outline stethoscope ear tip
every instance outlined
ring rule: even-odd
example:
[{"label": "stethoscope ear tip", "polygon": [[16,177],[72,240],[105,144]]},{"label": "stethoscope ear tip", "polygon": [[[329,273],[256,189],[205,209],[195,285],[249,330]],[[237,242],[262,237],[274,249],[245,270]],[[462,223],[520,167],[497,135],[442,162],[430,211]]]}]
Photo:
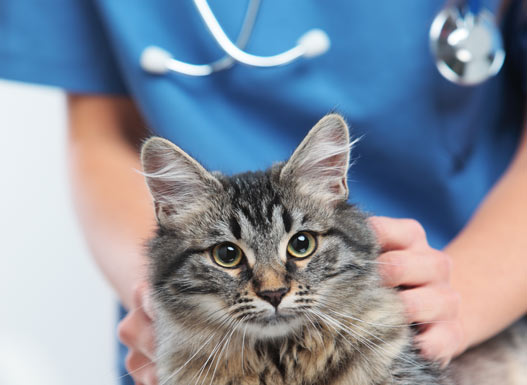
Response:
[{"label": "stethoscope ear tip", "polygon": [[298,40],[298,45],[302,47],[304,51],[302,56],[306,58],[312,58],[323,54],[329,50],[331,43],[329,38],[325,31],[318,29],[311,29],[301,36]]},{"label": "stethoscope ear tip", "polygon": [[140,59],[140,65],[143,70],[149,73],[159,75],[166,74],[169,70],[167,64],[172,59],[172,55],[168,52],[156,46],[148,46],[142,51]]}]

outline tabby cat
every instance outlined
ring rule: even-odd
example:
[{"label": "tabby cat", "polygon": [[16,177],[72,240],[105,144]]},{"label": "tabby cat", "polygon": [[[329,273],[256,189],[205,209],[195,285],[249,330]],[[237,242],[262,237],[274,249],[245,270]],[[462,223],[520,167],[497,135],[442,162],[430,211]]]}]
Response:
[{"label": "tabby cat", "polygon": [[375,263],[379,248],[366,220],[366,215],[348,203],[347,175],[351,145],[347,125],[340,116],[333,114],[325,117],[312,129],[287,162],[277,164],[264,172],[249,172],[232,176],[209,172],[178,147],[163,138],[151,138],[142,148],[142,161],[148,185],[153,196],[159,228],[150,246],[152,295],[156,315],[157,359],[160,385],[212,384],[217,385],[381,385],[454,384],[437,366],[422,359],[412,345],[411,330],[406,326],[401,305],[394,291],[381,286]]}]

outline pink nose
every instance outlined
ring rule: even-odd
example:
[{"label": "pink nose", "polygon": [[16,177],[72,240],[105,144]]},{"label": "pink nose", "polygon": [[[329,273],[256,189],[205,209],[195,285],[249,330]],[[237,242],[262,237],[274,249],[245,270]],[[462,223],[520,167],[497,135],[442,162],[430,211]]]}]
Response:
[{"label": "pink nose", "polygon": [[280,304],[282,299],[288,291],[288,289],[284,288],[279,288],[281,289],[273,290],[268,290],[262,291],[257,293],[258,296],[268,302],[275,307],[276,307]]}]

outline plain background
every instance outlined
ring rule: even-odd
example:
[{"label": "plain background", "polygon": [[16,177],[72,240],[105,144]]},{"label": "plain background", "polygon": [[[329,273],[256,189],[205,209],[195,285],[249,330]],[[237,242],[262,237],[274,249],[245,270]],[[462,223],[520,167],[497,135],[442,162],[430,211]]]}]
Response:
[{"label": "plain background", "polygon": [[115,385],[115,331],[116,301],[109,287],[104,281],[91,260],[74,213],[70,197],[66,151],[67,120],[63,93],[53,88],[31,86],[13,82],[0,81],[0,222],[0,385]]}]

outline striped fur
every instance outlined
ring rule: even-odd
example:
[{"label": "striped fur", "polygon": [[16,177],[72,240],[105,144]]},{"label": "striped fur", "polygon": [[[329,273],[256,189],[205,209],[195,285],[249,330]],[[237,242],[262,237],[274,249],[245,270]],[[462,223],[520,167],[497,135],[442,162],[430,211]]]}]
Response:
[{"label": "striped fur", "polygon": [[[381,287],[375,263],[379,250],[364,213],[345,202],[348,194],[346,180],[350,144],[347,126],[339,116],[329,115],[315,126],[288,161],[274,166],[264,172],[251,172],[230,177],[209,173],[180,149],[165,140],[153,138],[144,145],[142,158],[148,183],[156,203],[159,226],[158,233],[150,245],[151,269],[150,275],[156,316],[157,344],[157,361],[160,385],[212,384],[217,385],[418,385],[452,384],[435,366],[421,359],[411,344],[411,331],[404,323],[401,305],[393,291]],[[242,248],[245,256],[239,267],[227,269],[215,264],[210,249],[225,240]],[[317,247],[313,255],[303,260],[296,260],[286,253],[288,241],[299,231],[309,231],[317,237]],[[258,293],[282,288],[286,293],[276,309]]]}]

